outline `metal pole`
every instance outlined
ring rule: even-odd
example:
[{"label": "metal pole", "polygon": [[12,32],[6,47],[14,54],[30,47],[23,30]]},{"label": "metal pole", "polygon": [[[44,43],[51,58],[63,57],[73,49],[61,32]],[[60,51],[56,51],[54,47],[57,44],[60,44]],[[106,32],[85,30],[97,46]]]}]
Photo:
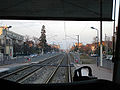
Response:
[{"label": "metal pole", "polygon": [[77,35],[78,37],[78,49],[79,47],[79,35]]},{"label": "metal pole", "polygon": [[78,37],[78,52],[79,50],[79,35],[77,35]]},{"label": "metal pole", "polygon": [[97,58],[97,67],[99,65],[98,62],[99,50],[99,36],[98,29],[96,29],[97,31],[97,55],[98,53]]},{"label": "metal pole", "polygon": [[104,66],[103,65],[102,52],[102,0],[100,0],[100,66]]},{"label": "metal pole", "polygon": [[[10,58],[10,37],[8,40],[9,47],[8,58],[9,60]],[[9,31],[9,27],[8,26],[8,30],[7,33]]]},{"label": "metal pole", "polygon": [[[99,55],[99,33],[98,29],[97,29],[93,27],[90,28],[93,29],[97,30],[97,54]],[[97,56],[97,67],[98,65],[98,58],[99,56]]]},{"label": "metal pole", "polygon": [[115,29],[116,22],[115,24],[116,18],[115,20],[116,12],[116,0],[114,2],[114,19],[113,32],[113,57],[112,61],[114,62],[115,55],[115,51],[116,41],[116,36],[115,38],[116,34]]},{"label": "metal pole", "polygon": [[6,58],[6,39],[7,31],[8,30],[4,29],[5,33],[4,42],[4,61]]},{"label": "metal pole", "polygon": [[118,21],[118,25],[117,36],[116,43],[115,54],[113,55],[116,55],[112,58],[114,58],[114,63],[113,76],[113,82],[120,84],[120,57],[119,52],[120,54],[120,47],[119,49],[120,45],[120,5],[119,3],[119,8]]}]

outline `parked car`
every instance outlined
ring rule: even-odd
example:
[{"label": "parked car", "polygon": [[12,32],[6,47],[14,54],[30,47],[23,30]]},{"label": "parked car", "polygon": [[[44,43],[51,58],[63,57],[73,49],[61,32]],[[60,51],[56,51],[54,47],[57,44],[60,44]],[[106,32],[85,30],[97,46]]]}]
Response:
[{"label": "parked car", "polygon": [[34,54],[31,54],[30,57],[34,57]]},{"label": "parked car", "polygon": [[107,55],[106,58],[106,60],[112,60],[113,56],[114,55]]},{"label": "parked car", "polygon": [[91,57],[97,57],[99,55],[97,54],[91,54]]}]

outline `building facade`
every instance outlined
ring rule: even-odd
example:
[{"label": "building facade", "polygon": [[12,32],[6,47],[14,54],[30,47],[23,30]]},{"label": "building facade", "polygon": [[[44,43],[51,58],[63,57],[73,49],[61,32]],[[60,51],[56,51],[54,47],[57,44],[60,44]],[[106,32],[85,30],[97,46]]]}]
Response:
[{"label": "building facade", "polygon": [[23,44],[24,36],[21,35],[11,31],[9,31],[9,28],[5,27],[0,27],[0,52],[4,54],[2,55],[5,56],[8,58],[12,59],[13,57],[14,52],[13,54],[14,45],[12,44],[18,43],[16,44],[22,45]]}]

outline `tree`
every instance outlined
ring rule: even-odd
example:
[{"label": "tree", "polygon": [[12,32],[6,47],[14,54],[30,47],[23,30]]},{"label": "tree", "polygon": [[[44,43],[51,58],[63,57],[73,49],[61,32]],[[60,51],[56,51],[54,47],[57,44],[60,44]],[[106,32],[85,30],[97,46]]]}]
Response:
[{"label": "tree", "polygon": [[40,43],[39,41],[39,47],[41,47],[42,51],[43,54],[45,52],[47,47],[47,44],[46,41],[47,43],[46,36],[45,32],[46,34],[45,27],[43,24],[41,31],[41,35],[39,39]]},{"label": "tree", "polygon": [[[15,39],[13,39],[13,54],[14,58],[16,56],[22,55],[24,52],[24,48],[23,50],[24,44],[22,43],[23,44],[17,43]],[[22,42],[23,42],[23,41],[22,40]],[[18,47],[19,47],[19,48],[18,49]]]},{"label": "tree", "polygon": [[32,39],[33,43],[34,41],[34,45],[36,48],[39,40],[38,39],[38,38],[33,36]]}]

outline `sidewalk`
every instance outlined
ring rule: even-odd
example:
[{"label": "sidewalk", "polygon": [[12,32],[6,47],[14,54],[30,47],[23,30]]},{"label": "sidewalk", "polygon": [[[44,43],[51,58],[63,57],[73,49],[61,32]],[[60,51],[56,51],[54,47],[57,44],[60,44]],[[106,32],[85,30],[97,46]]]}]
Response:
[{"label": "sidewalk", "polygon": [[93,76],[97,77],[99,79],[103,79],[112,81],[113,74],[113,70],[108,69],[103,67],[97,67],[97,65],[95,64],[77,64],[75,65],[76,69],[82,67],[83,66],[87,66],[91,67]]}]

